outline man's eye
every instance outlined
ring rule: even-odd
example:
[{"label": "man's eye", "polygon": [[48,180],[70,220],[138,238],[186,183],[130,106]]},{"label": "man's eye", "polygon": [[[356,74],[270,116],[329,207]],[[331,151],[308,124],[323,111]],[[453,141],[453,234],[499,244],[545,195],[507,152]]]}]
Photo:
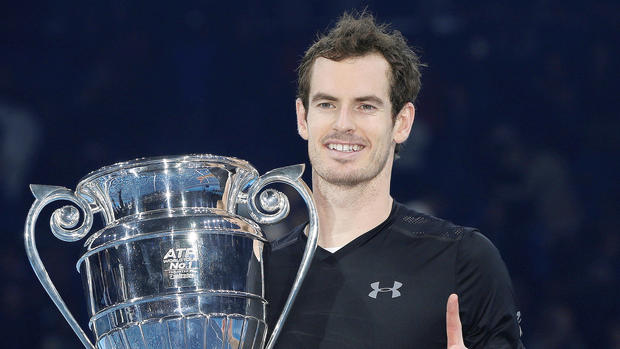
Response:
[{"label": "man's eye", "polygon": [[377,109],[375,106],[367,104],[363,104],[359,107],[364,111],[373,111]]},{"label": "man's eye", "polygon": [[319,103],[317,106],[318,108],[325,109],[329,109],[333,107],[334,106],[330,103],[324,102],[323,103]]}]

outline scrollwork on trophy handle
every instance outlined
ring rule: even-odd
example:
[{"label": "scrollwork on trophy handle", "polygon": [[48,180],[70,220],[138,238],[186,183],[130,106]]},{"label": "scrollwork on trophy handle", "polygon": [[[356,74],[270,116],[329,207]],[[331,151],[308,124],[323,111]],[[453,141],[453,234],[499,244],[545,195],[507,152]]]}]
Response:
[{"label": "scrollwork on trophy handle", "polygon": [[272,349],[281,331],[283,326],[310,266],[316,247],[318,239],[318,215],[311,191],[301,178],[305,165],[299,164],[272,170],[259,177],[248,191],[247,202],[250,214],[257,222],[264,224],[271,224],[279,222],[288,215],[290,208],[288,198],[282,193],[273,189],[266,189],[261,193],[259,198],[262,211],[256,206],[256,196],[267,185],[278,182],[291,185],[301,196],[308,207],[309,215],[308,237],[304,253],[292,287],[281,314],[266,345],[265,349]]},{"label": "scrollwork on trophy handle", "polygon": [[[36,199],[30,209],[26,221],[24,234],[27,256],[36,275],[52,300],[76,334],[86,348],[91,349],[95,348],[86,334],[79,325],[67,307],[50,278],[36,248],[35,236],[34,231],[39,214],[46,205],[52,202],[62,200],[71,202],[74,206],[67,205],[54,211],[50,219],[50,227],[54,235],[62,241],[71,242],[77,241],[85,237],[91,229],[93,221],[93,214],[89,203],[83,198],[66,188],[58,186],[40,185],[30,185],[31,190]],[[78,226],[80,215],[76,206],[81,210],[84,216],[82,224]]]}]

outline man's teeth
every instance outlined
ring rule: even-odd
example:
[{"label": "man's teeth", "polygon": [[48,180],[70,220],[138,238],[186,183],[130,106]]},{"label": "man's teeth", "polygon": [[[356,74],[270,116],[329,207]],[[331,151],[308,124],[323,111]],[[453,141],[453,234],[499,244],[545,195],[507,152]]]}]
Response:
[{"label": "man's teeth", "polygon": [[345,152],[355,152],[360,150],[364,147],[359,145],[343,144],[328,144],[328,148],[334,150]]}]

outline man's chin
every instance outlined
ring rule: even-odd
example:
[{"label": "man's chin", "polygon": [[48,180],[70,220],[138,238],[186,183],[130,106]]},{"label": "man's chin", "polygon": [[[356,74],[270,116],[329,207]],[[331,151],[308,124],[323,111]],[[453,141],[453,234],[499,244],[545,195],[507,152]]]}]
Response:
[{"label": "man's chin", "polygon": [[316,171],[321,179],[326,182],[337,186],[352,187],[361,184],[370,180],[374,177],[367,174],[355,173],[344,173],[336,171],[330,171],[322,172]]}]

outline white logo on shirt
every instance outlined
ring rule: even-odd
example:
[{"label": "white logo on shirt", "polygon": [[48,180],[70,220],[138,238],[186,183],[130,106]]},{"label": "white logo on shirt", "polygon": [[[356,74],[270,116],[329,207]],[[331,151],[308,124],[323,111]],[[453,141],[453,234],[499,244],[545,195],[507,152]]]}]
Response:
[{"label": "white logo on shirt", "polygon": [[369,285],[372,289],[372,291],[367,295],[370,297],[376,299],[379,292],[392,292],[392,298],[396,298],[400,296],[401,296],[401,292],[397,290],[402,287],[403,284],[397,281],[394,281],[394,285],[391,288],[387,287],[381,288],[379,287],[380,283],[378,282],[374,282]]}]

